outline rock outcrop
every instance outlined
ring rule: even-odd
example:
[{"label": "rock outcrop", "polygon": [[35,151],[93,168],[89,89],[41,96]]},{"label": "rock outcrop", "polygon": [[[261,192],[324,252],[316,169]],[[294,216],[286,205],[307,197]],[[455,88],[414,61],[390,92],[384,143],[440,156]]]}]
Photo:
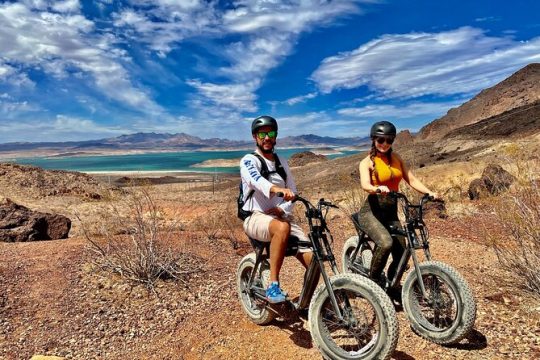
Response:
[{"label": "rock outcrop", "polygon": [[318,155],[310,151],[305,151],[303,152],[297,153],[291,156],[288,161],[289,166],[293,167],[306,165],[307,164],[315,162],[327,161],[328,160],[326,156],[322,155]]},{"label": "rock outcrop", "polygon": [[44,213],[33,211],[21,205],[16,204],[9,199],[5,199],[0,205],[0,241],[9,242],[19,242],[62,239],[67,238],[71,227],[71,220],[63,215]]},{"label": "rock outcrop", "polygon": [[481,178],[471,181],[468,191],[469,198],[473,200],[482,198],[489,194],[493,195],[497,195],[509,188],[515,180],[515,177],[502,168],[500,165],[490,164],[483,171]]}]

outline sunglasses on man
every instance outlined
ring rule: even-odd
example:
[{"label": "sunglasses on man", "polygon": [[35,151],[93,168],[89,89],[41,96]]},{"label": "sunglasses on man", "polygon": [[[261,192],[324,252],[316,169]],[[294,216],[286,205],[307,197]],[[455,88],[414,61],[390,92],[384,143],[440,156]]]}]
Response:
[{"label": "sunglasses on man", "polygon": [[394,141],[394,137],[377,137],[376,139],[377,143],[382,145],[383,144],[386,142],[387,144],[392,145]]},{"label": "sunglasses on man", "polygon": [[277,131],[273,130],[272,131],[264,132],[257,132],[257,137],[262,140],[263,139],[267,136],[270,138],[275,138],[277,135]]}]

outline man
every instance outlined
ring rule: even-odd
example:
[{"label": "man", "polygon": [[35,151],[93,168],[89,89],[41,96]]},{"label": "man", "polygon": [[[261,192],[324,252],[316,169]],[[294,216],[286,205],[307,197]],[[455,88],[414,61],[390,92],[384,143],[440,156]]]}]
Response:
[{"label": "man", "polygon": [[[293,235],[302,240],[309,241],[298,225],[292,222],[293,200],[295,196],[296,186],[286,160],[281,158],[274,152],[278,128],[277,121],[271,116],[260,116],[252,122],[252,134],[257,146],[256,153],[260,158],[253,154],[246,155],[241,159],[240,168],[244,201],[246,201],[242,209],[253,213],[244,220],[243,229],[249,237],[265,242],[270,242],[270,284],[266,292],[267,300],[271,303],[278,303],[286,300],[286,295],[279,285],[279,273],[282,266],[289,236]],[[296,256],[306,269],[312,258],[312,253],[309,249],[301,248]],[[269,171],[268,179],[261,175],[262,164],[260,160],[264,161]],[[277,193],[282,193],[283,197],[276,196]]]}]

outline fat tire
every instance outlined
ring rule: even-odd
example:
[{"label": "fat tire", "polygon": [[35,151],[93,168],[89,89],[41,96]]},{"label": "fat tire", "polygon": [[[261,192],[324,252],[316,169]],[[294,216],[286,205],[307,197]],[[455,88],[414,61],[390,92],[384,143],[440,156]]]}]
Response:
[{"label": "fat tire", "polygon": [[[350,265],[351,261],[350,257],[355,250],[358,245],[359,241],[359,237],[357,236],[351,236],[345,243],[343,247],[342,256],[342,273],[354,273],[354,271],[350,269]],[[358,258],[360,255],[361,264],[369,271],[373,254],[370,248],[367,248],[358,252],[356,256]],[[366,247],[367,245],[362,244]]]},{"label": "fat tire", "polygon": [[418,305],[414,298],[413,287],[417,281],[417,275],[413,266],[404,283],[402,293],[402,301],[404,309],[410,321],[411,327],[415,333],[428,340],[435,343],[444,345],[456,343],[465,337],[472,329],[474,325],[476,317],[476,304],[472,291],[464,278],[452,267],[444,263],[437,261],[428,261],[419,264],[422,275],[434,275],[446,283],[447,286],[452,290],[453,294],[457,301],[457,318],[449,329],[442,331],[435,331],[422,324],[422,316],[418,310]]},{"label": "fat tire", "polygon": [[379,325],[379,333],[374,345],[367,353],[359,354],[349,354],[342,352],[337,352],[332,348],[336,346],[325,334],[321,311],[329,295],[325,285],[321,284],[317,289],[311,301],[308,316],[308,321],[313,342],[319,350],[325,359],[350,360],[355,359],[389,359],[397,345],[399,334],[399,327],[394,306],[385,292],[373,281],[357,274],[346,273],[337,275],[330,278],[333,290],[346,290],[353,291],[360,294],[369,302],[376,314]]},{"label": "fat tire", "polygon": [[342,256],[342,272],[345,273],[352,273],[352,272],[349,266],[350,264],[350,258],[352,254],[358,245],[359,239],[360,238],[356,235],[357,236],[351,236],[345,243],[343,247]]},{"label": "fat tire", "polygon": [[[270,310],[267,305],[254,308],[257,300],[250,296],[244,292],[245,284],[249,281],[249,277],[255,265],[256,256],[254,252],[253,252],[246,255],[240,262],[237,269],[236,278],[238,296],[244,312],[245,312],[252,322],[259,325],[265,325],[271,322],[275,318],[276,314],[274,311]],[[256,282],[258,278],[262,284],[263,288],[267,287],[269,283],[270,271],[269,261],[265,260],[260,263],[258,272],[254,280]]]}]

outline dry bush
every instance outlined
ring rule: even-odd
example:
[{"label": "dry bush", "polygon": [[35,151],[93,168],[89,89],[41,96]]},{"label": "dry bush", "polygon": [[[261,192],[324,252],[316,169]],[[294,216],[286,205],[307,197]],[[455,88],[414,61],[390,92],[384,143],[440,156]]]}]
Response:
[{"label": "dry bush", "polygon": [[349,176],[347,176],[338,180],[339,186],[339,190],[335,190],[335,203],[339,205],[341,211],[350,219],[351,215],[359,211],[365,201],[367,194],[361,187],[360,180]]},{"label": "dry bush", "polygon": [[524,287],[540,295],[540,251],[540,179],[531,176],[526,180],[523,173],[513,190],[503,194],[493,201],[493,211],[498,222],[494,228],[486,230],[501,265],[522,278]]},{"label": "dry bush", "polygon": [[177,227],[173,224],[166,223],[162,217],[162,213],[149,193],[148,188],[140,188],[128,193],[120,201],[111,203],[107,211],[94,218],[91,227],[77,216],[82,225],[84,235],[90,245],[90,250],[95,256],[95,262],[100,268],[117,274],[135,284],[142,284],[154,292],[154,284],[160,279],[173,279],[181,281],[190,273],[200,270],[198,266],[193,264],[185,254],[174,252],[170,245],[172,238],[178,235]]},{"label": "dry bush", "polygon": [[233,249],[237,249],[242,241],[243,233],[242,223],[237,217],[237,206],[235,198],[226,202],[225,206],[219,208],[208,212],[195,220],[192,225],[194,230],[202,232],[208,240],[214,241],[217,240],[224,239],[229,242]]}]

